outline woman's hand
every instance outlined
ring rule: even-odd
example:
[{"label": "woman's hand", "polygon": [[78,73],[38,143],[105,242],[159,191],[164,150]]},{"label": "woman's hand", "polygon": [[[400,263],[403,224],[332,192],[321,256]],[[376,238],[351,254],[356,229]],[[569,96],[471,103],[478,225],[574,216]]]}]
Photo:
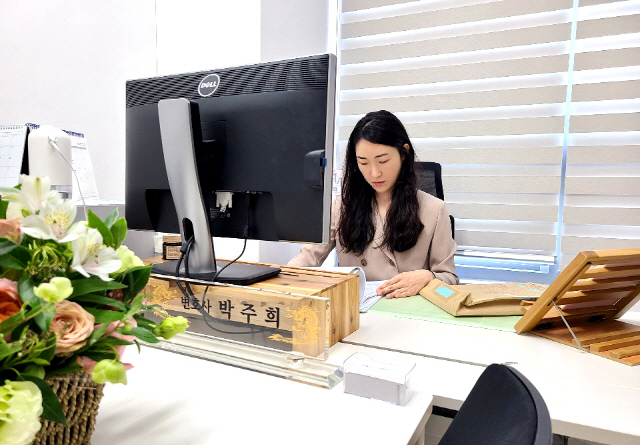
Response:
[{"label": "woman's hand", "polygon": [[385,295],[387,299],[394,298],[400,298],[417,295],[421,289],[434,279],[434,274],[428,270],[421,269],[408,272],[404,272],[399,274],[382,284],[377,290],[377,295]]}]

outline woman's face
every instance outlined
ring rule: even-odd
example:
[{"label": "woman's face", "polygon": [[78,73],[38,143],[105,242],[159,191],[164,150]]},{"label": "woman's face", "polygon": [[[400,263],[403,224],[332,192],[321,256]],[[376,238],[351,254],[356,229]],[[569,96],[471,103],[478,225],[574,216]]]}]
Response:
[{"label": "woman's face", "polygon": [[373,143],[366,140],[362,139],[355,146],[356,157],[359,169],[365,179],[373,188],[378,196],[384,196],[390,194],[399,176],[403,159],[397,149],[393,147],[385,145]]}]

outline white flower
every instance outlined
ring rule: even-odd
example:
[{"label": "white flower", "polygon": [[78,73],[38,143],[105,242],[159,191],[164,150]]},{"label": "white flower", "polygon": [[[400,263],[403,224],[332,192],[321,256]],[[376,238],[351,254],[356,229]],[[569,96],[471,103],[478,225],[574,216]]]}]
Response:
[{"label": "white flower", "polygon": [[120,269],[122,263],[117,253],[113,248],[103,246],[103,241],[102,236],[97,229],[87,227],[83,224],[81,227],[85,233],[80,235],[80,237],[72,241],[73,259],[71,267],[86,277],[93,275],[99,276],[104,281],[108,281],[112,279],[107,275]]},{"label": "white flower", "polygon": [[78,238],[84,229],[78,226],[82,223],[73,224],[77,211],[76,205],[69,200],[55,198],[44,203],[39,214],[35,214],[27,216],[21,221],[21,229],[23,233],[38,239],[54,239],[61,243],[68,242]]},{"label": "white flower", "polygon": [[28,381],[16,382],[5,380],[5,384],[0,387],[0,445],[25,445],[32,442],[36,434],[40,429],[39,416],[43,413],[42,402],[42,396],[39,389],[33,382]]},{"label": "white flower", "polygon": [[[26,216],[39,212],[45,202],[53,199],[60,198],[59,193],[50,189],[50,181],[49,177],[38,177],[25,175],[21,175],[20,178],[21,189],[1,187],[0,194],[4,200],[19,204],[20,212],[20,216]],[[11,210],[11,214],[15,214],[18,208],[14,205]]]}]

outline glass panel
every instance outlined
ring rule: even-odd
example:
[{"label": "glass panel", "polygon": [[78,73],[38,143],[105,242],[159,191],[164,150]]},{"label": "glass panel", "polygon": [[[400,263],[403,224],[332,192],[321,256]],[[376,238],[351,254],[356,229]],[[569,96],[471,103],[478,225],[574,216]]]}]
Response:
[{"label": "glass panel", "polygon": [[170,315],[182,315],[190,321],[190,328],[186,334],[177,336],[171,342],[162,342],[158,347],[221,362],[244,367],[322,386],[332,386],[340,380],[339,368],[321,362],[327,358],[330,344],[330,298],[298,294],[276,290],[209,282],[192,279],[167,277],[152,274],[146,289],[148,302],[161,305]]}]

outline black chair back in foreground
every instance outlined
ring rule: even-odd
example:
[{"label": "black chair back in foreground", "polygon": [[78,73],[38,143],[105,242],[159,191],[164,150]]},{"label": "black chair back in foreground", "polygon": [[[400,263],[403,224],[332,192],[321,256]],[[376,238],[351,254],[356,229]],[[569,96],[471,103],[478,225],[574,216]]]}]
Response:
[{"label": "black chair back in foreground", "polygon": [[519,372],[505,365],[491,364],[482,374],[474,386],[438,445],[550,445],[553,437],[549,412],[543,399],[534,386]]}]

